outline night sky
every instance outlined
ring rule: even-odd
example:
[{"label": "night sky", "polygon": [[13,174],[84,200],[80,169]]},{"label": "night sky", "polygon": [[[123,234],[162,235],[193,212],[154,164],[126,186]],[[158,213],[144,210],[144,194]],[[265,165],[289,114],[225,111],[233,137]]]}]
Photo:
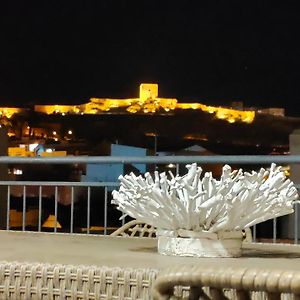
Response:
[{"label": "night sky", "polygon": [[194,101],[217,105],[229,105],[231,101],[243,101],[246,106],[285,107],[290,116],[300,116],[300,57],[299,6],[298,2],[281,1],[281,6],[268,2],[238,1],[138,1],[88,1],[2,1],[0,8],[0,105],[25,105],[37,103],[86,103],[90,97],[114,97],[121,98],[138,96],[138,87],[140,82],[155,82],[159,83],[161,97],[175,97],[183,102]]}]

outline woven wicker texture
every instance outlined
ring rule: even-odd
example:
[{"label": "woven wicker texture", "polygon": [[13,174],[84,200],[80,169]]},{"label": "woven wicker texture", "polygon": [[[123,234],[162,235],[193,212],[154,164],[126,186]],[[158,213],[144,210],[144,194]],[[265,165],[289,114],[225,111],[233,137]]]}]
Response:
[{"label": "woven wicker texture", "polygon": [[22,299],[26,300],[31,299],[55,300],[70,299],[98,300],[103,299],[122,299],[126,300],[137,299],[151,299],[152,287],[154,281],[157,275],[157,271],[149,269],[139,269],[99,267],[91,266],[74,266],[56,265],[38,264],[10,263],[2,262],[0,265],[0,299]]},{"label": "woven wicker texture", "polygon": [[171,269],[163,271],[158,277],[154,286],[153,296],[155,300],[178,299],[183,298],[174,296],[174,290],[180,286],[189,286],[190,290],[189,299],[210,299],[214,300],[235,299],[241,300],[252,299],[289,299],[300,300],[300,271],[267,270],[245,269],[212,268],[206,270],[198,266],[199,267],[175,267]]},{"label": "woven wicker texture", "polygon": [[144,223],[136,220],[132,220],[121,227],[112,233],[111,236],[135,237],[150,237],[148,238],[156,237],[156,228],[154,228],[154,227]]}]

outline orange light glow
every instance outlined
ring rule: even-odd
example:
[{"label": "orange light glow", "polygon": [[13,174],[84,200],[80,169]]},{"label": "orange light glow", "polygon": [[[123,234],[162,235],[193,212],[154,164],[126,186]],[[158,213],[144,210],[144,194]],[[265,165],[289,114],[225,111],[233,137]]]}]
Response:
[{"label": "orange light glow", "polygon": [[14,114],[19,113],[23,110],[19,108],[5,107],[0,107],[0,118],[2,117],[11,118]]},{"label": "orange light glow", "polygon": [[158,111],[170,112],[175,110],[200,110],[213,115],[217,119],[223,120],[230,123],[241,122],[251,124],[255,118],[255,111],[245,111],[222,107],[209,106],[199,103],[178,103],[177,99],[173,98],[158,98],[158,85],[156,84],[144,83],[140,85],[140,93],[139,98],[119,99],[91,98],[90,102],[80,105],[75,106],[67,105],[35,105],[35,111],[49,114],[60,113],[64,115],[68,113],[85,114],[93,114],[104,113],[113,110],[119,110],[117,109],[125,110],[130,113],[142,113],[146,114],[160,112]]}]

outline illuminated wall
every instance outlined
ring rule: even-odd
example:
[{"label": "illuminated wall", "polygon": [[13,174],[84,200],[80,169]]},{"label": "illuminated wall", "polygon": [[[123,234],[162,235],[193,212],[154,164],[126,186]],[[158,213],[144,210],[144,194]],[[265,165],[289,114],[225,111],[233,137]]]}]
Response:
[{"label": "illuminated wall", "polygon": [[10,107],[0,107],[0,118],[2,117],[11,118],[14,114],[19,113],[23,111],[24,110],[20,108]]},{"label": "illuminated wall", "polygon": [[35,111],[48,114],[95,114],[104,113],[109,111],[118,112],[122,112],[126,111],[130,113],[153,113],[161,111],[167,112],[175,110],[200,110],[212,114],[217,119],[224,120],[230,123],[239,122],[252,123],[255,117],[255,111],[246,111],[222,107],[209,106],[199,103],[178,103],[177,99],[173,98],[158,98],[158,84],[141,83],[140,88],[140,98],[118,99],[96,98],[91,98],[90,102],[80,105],[75,106],[69,105],[37,105],[34,107]]},{"label": "illuminated wall", "polygon": [[253,121],[255,117],[255,111],[242,111],[228,108],[220,107],[208,106],[203,104],[197,103],[178,103],[176,108],[183,109],[199,109],[205,112],[207,112],[214,115],[217,119],[220,119],[228,121],[229,123],[233,123],[238,121],[248,123],[254,122]]},{"label": "illuminated wall", "polygon": [[155,84],[143,83],[141,84],[140,85],[140,91],[139,98],[143,101],[145,101],[149,99],[154,99],[158,98],[158,84]]},{"label": "illuminated wall", "polygon": [[42,113],[51,114],[63,114],[72,113],[76,113],[80,112],[80,108],[78,106],[68,105],[35,105],[34,107],[34,111]]}]

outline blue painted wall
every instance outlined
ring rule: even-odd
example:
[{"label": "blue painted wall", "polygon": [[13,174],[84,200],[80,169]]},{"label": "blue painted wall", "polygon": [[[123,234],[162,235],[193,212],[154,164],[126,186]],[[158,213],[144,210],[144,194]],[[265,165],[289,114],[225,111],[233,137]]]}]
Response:
[{"label": "blue painted wall", "polygon": [[[85,181],[97,182],[117,182],[119,175],[124,174],[124,164],[87,164]],[[147,149],[135,147],[128,146],[124,145],[112,144],[111,147],[111,156],[138,156],[143,157],[147,155]],[[141,173],[146,173],[146,164],[134,164],[133,167],[137,169]]]}]

